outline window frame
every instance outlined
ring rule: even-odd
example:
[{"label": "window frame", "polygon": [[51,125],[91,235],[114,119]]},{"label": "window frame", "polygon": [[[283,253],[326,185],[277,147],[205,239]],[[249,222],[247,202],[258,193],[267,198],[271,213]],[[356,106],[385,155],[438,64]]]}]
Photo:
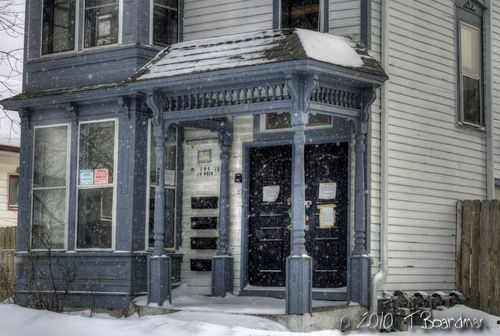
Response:
[{"label": "window frame", "polygon": [[[319,0],[319,28],[318,32],[329,33],[329,0]],[[273,0],[273,29],[277,29],[282,30],[282,0]]]},{"label": "window frame", "polygon": [[80,42],[82,50],[101,49],[109,48],[111,47],[115,47],[122,44],[123,24],[123,0],[118,0],[118,38],[116,43],[100,45],[85,47],[85,42],[86,20],[86,0],[81,0],[83,1],[82,8],[82,16],[83,22],[81,32],[82,30],[82,37]]},{"label": "window frame", "polygon": [[[266,122],[267,114],[269,113],[262,113],[260,114],[259,115],[259,132],[262,133],[266,134],[271,133],[278,133],[293,132],[293,126],[289,128],[273,129],[266,129]],[[324,114],[324,115],[331,117],[331,123],[328,125],[317,125],[309,126],[311,125],[306,125],[306,130],[314,130],[329,129],[333,128],[334,124],[334,119],[332,115]],[[272,113],[280,113],[278,112],[269,112]],[[281,112],[284,113],[292,113],[290,112]],[[316,113],[319,114],[323,114],[321,113]]]},{"label": "window frame", "polygon": [[[147,134],[147,153],[146,184],[146,196],[145,227],[145,251],[151,251],[155,248],[149,246],[149,221],[152,215],[150,211],[150,203],[151,189],[152,185],[150,180],[151,160],[151,155],[155,148],[153,148],[151,139],[153,134],[153,127],[152,120],[149,120]],[[174,225],[173,234],[174,243],[173,247],[167,247],[165,244],[165,251],[174,252],[177,250],[177,231],[178,215],[177,208],[179,205],[179,199],[180,193],[178,189],[178,176],[179,162],[178,158],[179,152],[179,131],[176,126],[176,153],[175,168],[176,183],[174,187],[165,185],[164,189],[175,190],[174,213],[173,223]]]},{"label": "window frame", "polygon": [[[19,174],[15,173],[8,174],[7,184],[8,182],[7,191],[7,210],[10,211],[18,211],[19,205]],[[18,182],[18,194],[17,205],[13,206],[12,207],[11,198],[11,179],[13,178],[17,178]]]},{"label": "window frame", "polygon": [[[154,47],[163,48],[168,47],[163,45],[155,44],[154,41],[154,12],[155,0],[150,0],[149,27],[149,44]],[[182,20],[181,16],[182,10],[182,0],[177,0],[178,4],[177,13],[177,43],[181,42],[181,26]],[[165,8],[169,8],[168,6],[158,5],[161,7]]]},{"label": "window frame", "polygon": [[80,17],[79,12],[80,14],[80,0],[75,0],[75,14],[74,37],[74,42],[73,49],[64,51],[45,54],[43,52],[43,27],[44,5],[46,0],[42,0],[41,4],[40,13],[41,13],[40,20],[40,34],[39,38],[40,42],[39,50],[40,54],[40,58],[48,58],[56,56],[75,53],[78,49]]},{"label": "window frame", "polygon": [[[65,209],[65,222],[64,245],[64,249],[51,249],[51,251],[61,252],[68,251],[69,215],[70,197],[71,153],[71,133],[72,129],[70,123],[61,123],[57,124],[39,125],[33,127],[32,151],[31,158],[33,163],[35,159],[36,129],[63,127],[67,127],[67,145],[66,166]],[[41,252],[48,251],[48,249],[33,249],[33,232],[34,198],[34,191],[35,189],[33,185],[35,168],[35,164],[32,164],[31,171],[31,177],[30,190],[31,194],[30,207],[30,236],[29,245],[31,250],[35,252]],[[43,190],[43,188],[39,190]]]},{"label": "window frame", "polygon": [[[81,121],[78,123],[77,136],[76,170],[75,195],[75,228],[74,232],[75,238],[75,251],[116,251],[116,237],[117,193],[118,152],[119,128],[119,118],[105,118],[107,119],[102,119]],[[97,187],[86,187],[80,188],[79,176],[80,166],[80,132],[82,124],[92,124],[109,122],[114,121],[114,149],[113,156],[114,154],[113,163],[113,184],[101,185]],[[112,223],[111,240],[111,248],[78,248],[78,210],[79,200],[78,193],[80,189],[93,189],[110,187],[110,185],[113,187]]]},{"label": "window frame", "polygon": [[[485,63],[486,59],[485,46],[485,37],[484,14],[485,7],[475,1],[471,0],[472,3],[477,6],[480,13],[476,14],[468,11],[459,4],[464,1],[455,0],[455,32],[456,54],[456,87],[455,92],[456,116],[458,125],[480,130],[485,130],[486,123],[485,84],[486,86],[485,75]],[[480,43],[480,58],[479,99],[480,120],[479,124],[465,120],[463,85],[462,59],[461,54],[462,50],[461,37],[462,37],[461,26],[463,25],[473,28],[479,31]]]}]

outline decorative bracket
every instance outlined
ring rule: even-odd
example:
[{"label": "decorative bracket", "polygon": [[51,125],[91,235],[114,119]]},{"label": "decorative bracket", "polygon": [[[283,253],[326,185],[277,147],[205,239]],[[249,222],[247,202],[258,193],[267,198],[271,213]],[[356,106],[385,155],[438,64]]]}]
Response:
[{"label": "decorative bracket", "polygon": [[300,123],[305,125],[308,121],[308,111],[310,107],[310,98],[319,85],[318,76],[316,75],[309,75],[298,73],[294,73],[286,77],[286,84],[288,89],[291,94],[291,98],[292,124],[296,124]]},{"label": "decorative bracket", "polygon": [[153,121],[154,131],[155,137],[164,137],[165,133],[165,127],[163,121],[163,117],[162,113],[164,109],[164,104],[165,102],[162,96],[157,92],[151,91],[146,94],[146,105],[149,107],[153,114]]},{"label": "decorative bracket", "polygon": [[72,103],[74,102],[67,104],[65,110],[69,113],[72,125],[75,127],[77,126],[77,107],[76,103]]},{"label": "decorative bracket", "polygon": [[221,146],[231,146],[233,139],[233,124],[231,120],[227,119],[224,119],[226,120],[220,122],[218,132],[219,142]]},{"label": "decorative bracket", "polygon": [[19,110],[19,113],[21,121],[21,125],[27,129],[31,129],[30,118],[30,112],[29,108],[23,108]]},{"label": "decorative bracket", "polygon": [[376,99],[377,95],[376,96],[376,91],[372,88],[367,88],[362,91],[361,113],[360,117],[360,121],[363,133],[367,133],[367,124],[370,119],[370,110],[369,110],[371,106]]},{"label": "decorative bracket", "polygon": [[130,120],[130,98],[126,96],[121,96],[123,97],[118,97],[117,102],[120,107],[122,113],[126,116],[127,120]]}]

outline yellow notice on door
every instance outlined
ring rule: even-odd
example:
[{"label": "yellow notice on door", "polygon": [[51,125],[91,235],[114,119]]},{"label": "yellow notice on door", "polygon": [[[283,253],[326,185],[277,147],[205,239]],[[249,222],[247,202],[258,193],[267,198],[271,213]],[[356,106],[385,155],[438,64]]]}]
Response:
[{"label": "yellow notice on door", "polygon": [[336,205],[334,204],[325,204],[321,205],[318,205],[319,211],[320,211],[319,218],[319,225],[320,229],[330,229],[335,227],[336,217]]}]

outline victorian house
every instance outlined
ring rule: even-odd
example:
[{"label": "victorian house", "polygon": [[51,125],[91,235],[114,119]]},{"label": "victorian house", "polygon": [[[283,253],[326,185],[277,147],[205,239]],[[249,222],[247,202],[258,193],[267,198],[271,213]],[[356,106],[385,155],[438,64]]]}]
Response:
[{"label": "victorian house", "polygon": [[161,305],[171,298],[171,289],[183,282],[200,294],[222,296],[228,294],[285,298],[287,314],[309,314],[312,299],[351,302],[373,307],[381,290],[455,290],[456,200],[494,197],[496,177],[500,177],[499,126],[494,113],[500,102],[496,87],[500,74],[495,56],[500,53],[500,33],[492,29],[500,24],[500,4],[494,1],[456,0],[422,1],[378,0],[179,0],[47,0],[26,2],[24,93],[2,102],[5,107],[19,111],[22,121],[16,297],[19,303],[28,303],[33,292],[43,292],[43,288],[33,288],[26,265],[34,254],[38,269],[52,268],[62,288],[68,269],[75,276],[65,305],[127,308],[132,298],[147,294],[149,302]]}]

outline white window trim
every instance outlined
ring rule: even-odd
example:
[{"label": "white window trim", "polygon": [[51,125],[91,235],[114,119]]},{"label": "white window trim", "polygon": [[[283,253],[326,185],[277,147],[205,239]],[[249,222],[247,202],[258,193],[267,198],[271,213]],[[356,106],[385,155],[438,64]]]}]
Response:
[{"label": "white window trim", "polygon": [[[260,133],[274,133],[293,132],[293,127],[288,128],[274,129],[266,129],[265,125],[267,113],[261,113],[263,114],[259,114],[260,118],[259,123],[260,123],[259,127],[260,131]],[[326,114],[325,115],[332,117],[332,122],[328,125],[314,125],[312,126],[306,125],[306,130],[310,130],[329,129],[333,127],[333,116]],[[281,113],[279,112],[270,112],[273,113]],[[289,112],[281,112],[284,113],[291,113]],[[323,114],[321,113],[315,113],[318,114]]]},{"label": "white window trim", "polygon": [[76,53],[78,48],[79,32],[79,18],[80,0],[75,0],[75,14],[74,37],[74,45],[72,50],[65,51],[52,53],[43,55],[43,18],[44,4],[45,0],[42,0],[41,12],[40,27],[40,51],[39,49],[40,54],[40,58],[48,58],[56,56],[72,54]]},{"label": "white window trim", "polygon": [[[164,48],[167,46],[158,45],[154,44],[154,9],[155,3],[154,5],[154,0],[150,0],[150,9],[149,30],[149,44],[152,46],[160,48]],[[177,21],[178,26],[177,27],[177,41],[181,40],[180,39],[180,26],[181,22],[180,7],[181,9],[180,2],[182,0],[177,0],[178,4],[178,8],[177,10],[178,14]],[[168,6],[158,5],[158,6],[169,9],[176,10]]]},{"label": "white window trim", "polygon": [[97,46],[85,47],[85,24],[86,8],[85,4],[86,0],[83,0],[83,27],[82,31],[81,46],[82,50],[87,50],[104,49],[112,47],[116,47],[118,45],[122,45],[123,21],[123,0],[118,0],[118,39],[117,43],[103,45]]},{"label": "white window trim", "polygon": [[[458,36],[457,43],[459,43],[459,53],[458,58],[459,62],[458,67],[458,72],[460,76],[459,81],[459,88],[458,92],[459,100],[459,118],[458,125],[464,125],[469,126],[481,130],[485,130],[484,124],[485,120],[483,96],[484,94],[484,68],[483,33],[480,27],[466,22],[463,20],[458,20]],[[465,120],[464,105],[464,99],[463,90],[464,86],[463,82],[462,61],[461,51],[462,53],[461,36],[462,31],[461,28],[462,25],[475,29],[479,32],[480,40],[480,74],[479,79],[474,78],[470,77],[473,79],[479,80],[480,86],[480,122],[479,124],[471,122]]]},{"label": "white window trim", "polygon": [[[103,119],[87,121],[79,121],[77,134],[78,138],[77,142],[77,164],[75,190],[75,198],[76,202],[75,206],[75,251],[115,251],[116,247],[116,236],[117,192],[118,151],[118,146],[119,118],[109,118],[107,119]],[[81,189],[92,189],[93,187],[86,186],[80,189],[79,182],[79,172],[80,168],[79,164],[80,140],[80,126],[83,124],[102,123],[112,121],[114,122],[115,130],[114,139],[113,184],[99,185],[97,188],[113,187],[112,226],[111,248],[78,248],[78,191]]]},{"label": "white window trim", "polygon": [[[147,138],[148,136],[147,145],[147,154],[146,187],[146,195],[145,228],[145,251],[150,251],[154,249],[154,247],[149,247],[149,231],[150,209],[149,205],[151,184],[150,180],[151,158],[151,151],[155,150],[152,146],[151,138],[153,130],[152,121],[151,119],[148,123]],[[169,189],[171,190],[175,190],[174,211],[174,228],[173,232],[174,238],[174,247],[165,247],[165,250],[174,252],[176,250],[177,222],[177,212],[176,210],[179,192],[178,194],[177,189],[177,179],[176,181],[176,185],[172,187],[173,186],[165,186],[165,190]],[[178,131],[176,130],[177,134],[176,139],[177,140],[176,147],[176,175],[177,173],[177,161],[178,147],[177,149],[178,141]]]},{"label": "white window trim", "polygon": [[[66,167],[66,179],[65,212],[65,222],[64,245],[64,249],[51,249],[51,251],[68,251],[68,237],[69,215],[69,199],[70,183],[71,151],[71,123],[63,123],[61,124],[57,124],[34,126],[33,129],[33,137],[32,144],[33,142],[31,157],[32,158],[31,162],[34,162],[35,155],[36,129],[61,127],[66,126],[67,128],[67,144]],[[32,164],[31,175],[31,186],[30,219],[30,239],[29,244],[32,248],[33,230],[33,205],[34,199],[33,194],[34,168],[35,170],[34,164]],[[62,189],[59,187],[44,187],[36,189],[39,190]],[[49,249],[30,249],[35,252],[45,252]]]}]

